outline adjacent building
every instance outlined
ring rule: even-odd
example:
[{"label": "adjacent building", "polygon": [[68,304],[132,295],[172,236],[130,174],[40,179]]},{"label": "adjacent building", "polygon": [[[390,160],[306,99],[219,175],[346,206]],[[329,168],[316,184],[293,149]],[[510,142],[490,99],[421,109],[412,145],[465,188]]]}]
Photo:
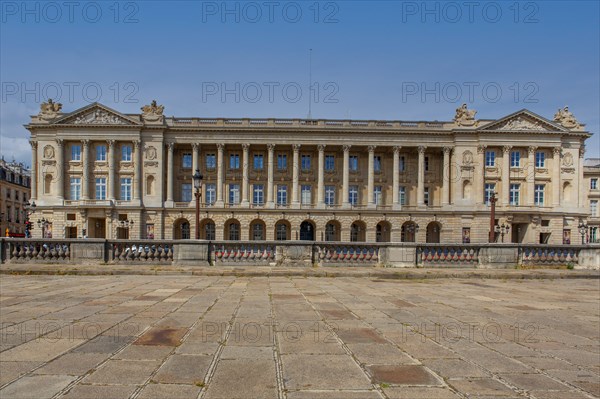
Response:
[{"label": "adjacent building", "polygon": [[600,200],[600,158],[591,158],[584,161],[584,174],[585,184],[587,188],[587,204],[589,216],[587,220],[588,230],[587,241],[591,243],[600,243],[600,210],[599,206]]},{"label": "adjacent building", "polygon": [[200,238],[211,240],[314,240],[382,242],[488,242],[491,204],[495,197],[496,225],[508,227],[498,233],[498,241],[532,243],[577,243],[579,222],[588,219],[591,197],[586,194],[591,183],[584,174],[584,142],[591,135],[566,107],[549,119],[524,109],[499,119],[477,119],[475,111],[461,105],[451,121],[343,120],[165,117],[163,107],[155,102],[143,107],[140,114],[124,114],[98,103],[64,114],[61,105],[50,101],[44,104],[26,127],[31,133],[32,158],[32,196],[38,206],[37,215],[47,221],[45,229],[34,229],[34,237],[51,232],[53,237],[82,237],[148,239],[189,239],[195,230],[195,203],[192,176],[197,168],[203,175],[200,217]]},{"label": "adjacent building", "polygon": [[27,212],[25,206],[30,197],[30,171],[21,163],[13,162],[6,162],[3,157],[0,161],[0,228],[1,236],[10,237],[25,237],[25,224],[27,216]]}]

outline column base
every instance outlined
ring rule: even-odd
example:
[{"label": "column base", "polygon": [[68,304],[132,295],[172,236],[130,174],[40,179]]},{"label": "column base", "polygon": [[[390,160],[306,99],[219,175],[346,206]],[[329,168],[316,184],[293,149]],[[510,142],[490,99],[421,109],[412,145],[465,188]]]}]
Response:
[{"label": "column base", "polygon": [[224,201],[220,200],[222,201],[217,201],[214,203],[214,207],[223,208],[224,206]]},{"label": "column base", "polygon": [[168,200],[164,202],[164,207],[167,208],[173,208],[174,206],[174,201],[172,200]]},{"label": "column base", "polygon": [[265,208],[270,209],[274,209],[275,207],[275,203],[273,202],[267,202],[265,206]]},{"label": "column base", "polygon": [[240,207],[245,208],[249,208],[250,206],[250,205],[249,201],[245,200],[244,200],[240,203]]},{"label": "column base", "polygon": [[368,203],[367,205],[367,209],[376,209],[376,204],[372,203]]},{"label": "column base", "polygon": [[325,204],[323,203],[318,203],[315,205],[315,209],[325,209]]},{"label": "column base", "polygon": [[348,202],[343,202],[341,208],[343,209],[347,209],[351,208],[350,203]]},{"label": "column base", "polygon": [[402,207],[400,204],[393,204],[392,206],[392,210],[399,211],[403,208]]},{"label": "column base", "polygon": [[292,202],[290,206],[291,209],[300,209],[300,202]]}]

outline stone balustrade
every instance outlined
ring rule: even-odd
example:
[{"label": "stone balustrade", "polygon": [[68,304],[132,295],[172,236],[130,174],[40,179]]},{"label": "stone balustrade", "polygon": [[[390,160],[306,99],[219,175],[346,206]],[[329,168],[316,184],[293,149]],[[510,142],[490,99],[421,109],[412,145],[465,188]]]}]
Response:
[{"label": "stone balustrade", "polygon": [[517,266],[564,266],[577,268],[600,269],[600,244],[578,245],[467,244],[368,243],[356,242],[263,241],[141,240],[64,239],[1,238],[0,259],[3,263],[60,263],[83,264],[138,264],[147,263],[168,265],[177,264],[226,266],[230,265],[311,266],[372,266],[395,267],[434,267],[513,268]]}]

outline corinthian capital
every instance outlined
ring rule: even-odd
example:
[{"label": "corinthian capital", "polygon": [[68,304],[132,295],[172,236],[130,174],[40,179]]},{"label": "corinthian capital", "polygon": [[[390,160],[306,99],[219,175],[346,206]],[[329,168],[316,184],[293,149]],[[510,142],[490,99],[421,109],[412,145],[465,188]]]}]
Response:
[{"label": "corinthian capital", "polygon": [[418,146],[417,149],[419,154],[424,154],[427,148],[426,146]]},{"label": "corinthian capital", "polygon": [[402,147],[400,146],[393,146],[393,152],[394,154],[398,154],[401,150]]},{"label": "corinthian capital", "polygon": [[345,144],[347,145],[343,145],[343,151],[345,152],[349,152],[351,147],[351,145]]},{"label": "corinthian capital", "polygon": [[275,145],[273,144],[268,144],[267,147],[269,152],[273,152],[275,148]]},{"label": "corinthian capital", "polygon": [[372,145],[370,146],[368,146],[368,151],[369,153],[373,153],[375,151],[376,147],[377,146]]},{"label": "corinthian capital", "polygon": [[510,152],[512,148],[513,147],[509,145],[505,145],[504,147],[503,145],[503,153],[506,154]]},{"label": "corinthian capital", "polygon": [[29,142],[31,146],[34,150],[38,148],[38,144],[37,140],[30,140]]},{"label": "corinthian capital", "polygon": [[317,146],[319,152],[323,152],[325,150],[326,146],[326,145],[321,144]]},{"label": "corinthian capital", "polygon": [[300,144],[294,144],[292,145],[293,149],[294,152],[298,152],[300,150],[301,146]]},{"label": "corinthian capital", "polygon": [[487,148],[487,145],[478,145],[477,150],[478,153],[480,154],[484,153]]}]

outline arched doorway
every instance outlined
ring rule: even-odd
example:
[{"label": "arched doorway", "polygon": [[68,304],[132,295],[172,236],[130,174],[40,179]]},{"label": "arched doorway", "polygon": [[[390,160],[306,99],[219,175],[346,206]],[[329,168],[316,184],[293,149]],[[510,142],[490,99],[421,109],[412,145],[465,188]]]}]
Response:
[{"label": "arched doorway", "polygon": [[189,239],[191,238],[190,231],[190,224],[188,220],[184,218],[183,218],[176,220],[174,224],[173,237],[175,239]]},{"label": "arched doorway", "polygon": [[280,220],[276,222],[275,227],[275,239],[279,241],[291,240],[290,239],[291,226],[290,223],[286,220]]},{"label": "arched doorway", "polygon": [[335,220],[331,220],[326,224],[325,229],[325,235],[324,240],[327,241],[341,241],[341,226],[339,222]]},{"label": "arched doorway", "polygon": [[249,234],[250,240],[257,241],[263,241],[265,240],[266,228],[264,221],[260,220],[261,219],[256,219],[250,223],[250,229]]},{"label": "arched doorway", "polygon": [[436,222],[432,222],[428,224],[426,232],[426,243],[440,243],[440,237],[441,227],[440,223]]},{"label": "arched doorway", "polygon": [[200,223],[200,239],[207,240],[216,240],[216,227],[214,221],[211,219],[203,219]]},{"label": "arched doorway", "polygon": [[418,232],[419,228],[418,224],[415,223],[415,222],[409,221],[403,224],[401,228],[401,241],[404,242],[415,242],[416,240],[416,233]]},{"label": "arched doorway", "polygon": [[224,237],[225,240],[235,241],[239,241],[241,238],[241,233],[240,222],[236,219],[229,219],[229,220],[225,222],[225,226]]},{"label": "arched doorway", "polygon": [[377,224],[376,229],[376,242],[390,242],[391,232],[391,225],[388,221],[382,221]]},{"label": "arched doorway", "polygon": [[315,237],[315,227],[313,223],[310,221],[306,220],[301,223],[300,228],[300,240],[310,241],[314,241]]},{"label": "arched doorway", "polygon": [[360,221],[356,221],[351,225],[350,234],[350,241],[355,242],[365,242],[366,240],[366,226],[364,222]]}]

